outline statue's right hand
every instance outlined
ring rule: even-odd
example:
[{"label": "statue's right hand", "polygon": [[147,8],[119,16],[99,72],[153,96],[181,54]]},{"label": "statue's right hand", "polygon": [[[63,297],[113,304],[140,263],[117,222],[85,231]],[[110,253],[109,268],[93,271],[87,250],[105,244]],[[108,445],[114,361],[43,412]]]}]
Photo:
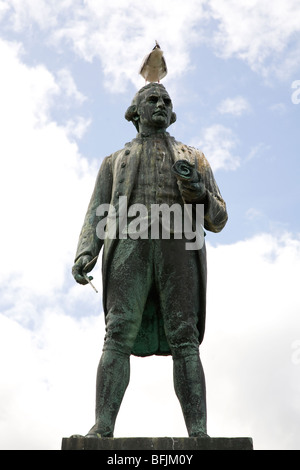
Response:
[{"label": "statue's right hand", "polygon": [[[84,255],[78,258],[78,259],[73,266],[72,270],[72,274],[75,280],[80,284],[84,285],[88,283],[88,282],[84,276],[84,269],[87,264],[92,260],[92,256],[88,255]],[[90,275],[89,278],[91,280],[93,279]]]}]

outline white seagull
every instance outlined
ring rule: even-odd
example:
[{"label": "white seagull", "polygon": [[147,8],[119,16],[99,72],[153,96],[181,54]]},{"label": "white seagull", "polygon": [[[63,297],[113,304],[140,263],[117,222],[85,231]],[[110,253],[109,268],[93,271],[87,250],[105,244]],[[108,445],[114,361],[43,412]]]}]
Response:
[{"label": "white seagull", "polygon": [[156,44],[153,49],[150,53],[146,55],[141,66],[139,73],[141,75],[144,77],[146,82],[158,82],[167,75],[167,69],[166,62],[164,58],[163,53],[157,41],[155,40]]}]

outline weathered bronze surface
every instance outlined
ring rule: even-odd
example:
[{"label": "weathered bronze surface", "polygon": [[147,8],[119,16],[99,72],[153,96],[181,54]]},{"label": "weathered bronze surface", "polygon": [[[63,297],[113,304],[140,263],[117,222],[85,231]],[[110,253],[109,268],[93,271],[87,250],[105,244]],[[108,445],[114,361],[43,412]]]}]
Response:
[{"label": "weathered bronze surface", "polygon": [[[233,438],[222,438],[198,437],[190,438],[166,437],[148,438],[144,437],[138,438],[86,438],[82,436],[76,437],[64,438],[62,442],[62,450],[95,450],[118,451],[127,451],[131,450],[140,451],[175,451],[178,453],[188,450],[194,451],[211,450],[253,450],[253,444],[252,439],[247,437]],[[120,454],[114,454],[118,456]]]},{"label": "weathered bronze surface", "polygon": [[[103,306],[105,314],[106,332],[103,351],[98,368],[96,391],[96,422],[87,436],[112,437],[116,418],[126,389],[129,382],[131,353],[139,356],[158,355],[172,355],[175,391],[181,405],[189,437],[207,436],[205,380],[199,353],[199,347],[204,337],[206,308],[206,281],[207,275],[205,241],[199,249],[186,250],[186,234],[182,233],[179,239],[174,220],[170,225],[169,238],[154,238],[141,236],[145,231],[149,232],[151,221],[149,216],[152,205],[165,204],[182,208],[186,205],[204,205],[204,228],[209,231],[220,232],[227,222],[226,206],[216,183],[210,166],[202,152],[177,141],[165,131],[176,119],[171,100],[163,85],[151,83],[137,93],[126,113],[125,118],[134,124],[138,132],[137,136],[121,150],[105,158],[100,168],[79,239],[73,272],[75,280],[81,284],[87,284],[86,273],[92,270],[103,246],[102,272],[103,276]],[[139,203],[149,211],[139,220],[140,228],[135,227],[133,214],[128,210],[126,224],[122,223],[123,200],[128,201],[128,208]],[[105,204],[114,208],[114,220],[98,210]],[[101,224],[106,226],[107,234],[112,233],[112,227],[116,229],[117,236],[98,237]],[[193,213],[193,225],[198,222]]]}]

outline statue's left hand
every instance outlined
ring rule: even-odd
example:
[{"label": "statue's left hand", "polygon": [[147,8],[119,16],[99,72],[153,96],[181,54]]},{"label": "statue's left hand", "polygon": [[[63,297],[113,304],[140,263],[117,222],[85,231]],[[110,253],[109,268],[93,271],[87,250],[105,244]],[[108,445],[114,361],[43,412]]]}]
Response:
[{"label": "statue's left hand", "polygon": [[206,194],[206,190],[205,186],[201,181],[197,182],[183,181],[178,181],[178,183],[179,189],[185,201],[189,203],[195,203],[199,202],[199,203],[203,202],[204,199]]}]

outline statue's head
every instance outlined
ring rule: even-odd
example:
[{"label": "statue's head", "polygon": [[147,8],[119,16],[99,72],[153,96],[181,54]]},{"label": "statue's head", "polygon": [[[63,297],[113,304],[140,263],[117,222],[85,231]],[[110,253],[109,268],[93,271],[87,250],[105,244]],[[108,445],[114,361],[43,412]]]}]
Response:
[{"label": "statue's head", "polygon": [[145,130],[164,130],[176,121],[176,115],[173,111],[173,107],[171,99],[164,86],[158,83],[150,83],[139,90],[134,97],[131,106],[126,110],[125,117],[128,121],[132,121],[139,133]]}]

